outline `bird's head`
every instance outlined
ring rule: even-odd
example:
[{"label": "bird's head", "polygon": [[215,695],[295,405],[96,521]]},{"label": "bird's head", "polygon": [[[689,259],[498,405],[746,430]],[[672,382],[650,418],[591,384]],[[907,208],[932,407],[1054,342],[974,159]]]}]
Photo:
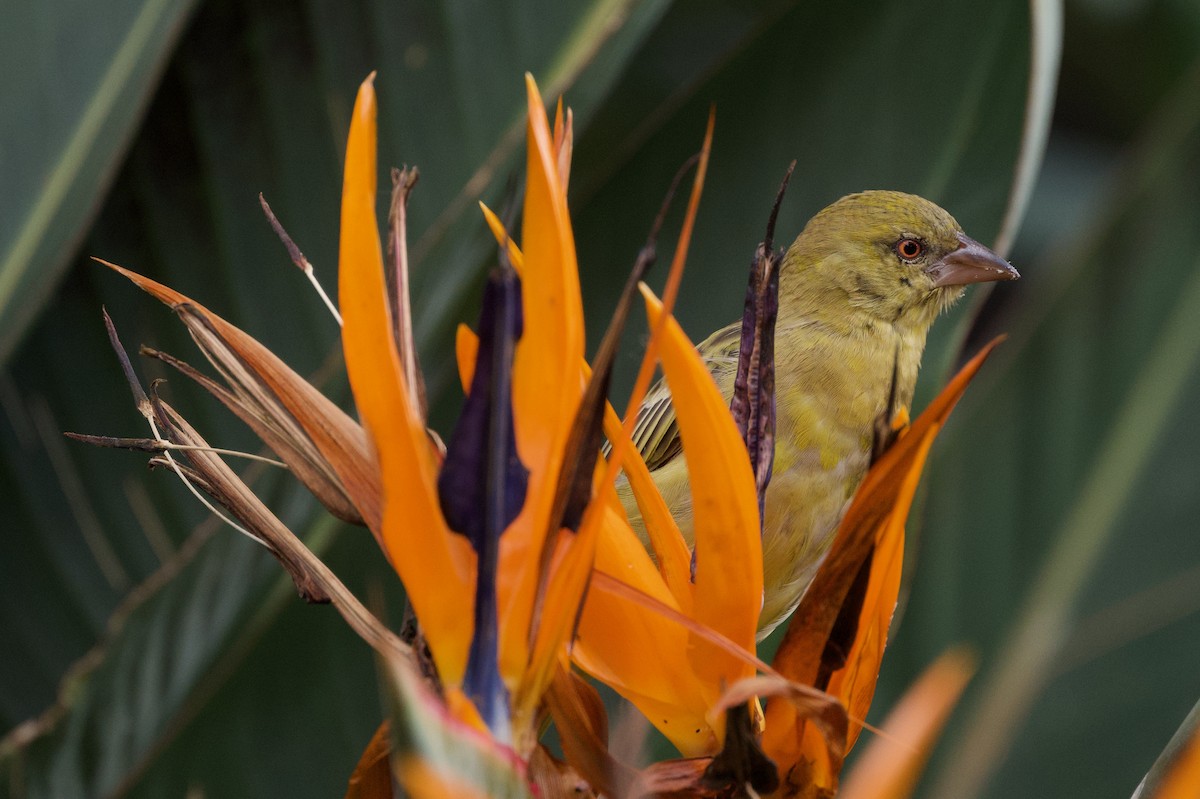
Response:
[{"label": "bird's head", "polygon": [[814,215],[787,253],[780,274],[780,303],[795,302],[806,309],[834,312],[848,307],[893,324],[928,327],[941,310],[956,301],[967,284],[1018,279],[1017,270],[988,248],[966,235],[953,217],[939,206],[918,196],[892,191],[868,191],[846,196]]}]

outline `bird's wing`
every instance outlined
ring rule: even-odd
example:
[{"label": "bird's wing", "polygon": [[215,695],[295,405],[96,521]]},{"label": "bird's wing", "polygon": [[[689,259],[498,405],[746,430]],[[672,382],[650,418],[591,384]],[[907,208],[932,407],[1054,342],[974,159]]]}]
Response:
[{"label": "bird's wing", "polygon": [[[682,452],[682,445],[671,395],[665,380],[659,380],[648,392],[639,410],[632,436],[633,444],[642,456],[649,470],[653,471],[667,464]],[[710,373],[721,383],[720,378],[735,371],[737,366],[741,329],[741,323],[737,322],[720,329],[699,345],[698,349]]]}]

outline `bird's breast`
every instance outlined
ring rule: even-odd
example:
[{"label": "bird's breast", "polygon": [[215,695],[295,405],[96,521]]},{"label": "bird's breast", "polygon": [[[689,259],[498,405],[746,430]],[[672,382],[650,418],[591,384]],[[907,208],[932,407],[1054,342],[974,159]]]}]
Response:
[{"label": "bird's breast", "polygon": [[810,330],[782,331],[776,342],[776,444],[773,476],[767,494],[763,529],[765,601],[760,626],[768,628],[793,610],[828,547],[845,510],[869,466],[876,420],[888,410],[895,375],[897,404],[910,403],[921,351],[889,329],[849,335]]}]

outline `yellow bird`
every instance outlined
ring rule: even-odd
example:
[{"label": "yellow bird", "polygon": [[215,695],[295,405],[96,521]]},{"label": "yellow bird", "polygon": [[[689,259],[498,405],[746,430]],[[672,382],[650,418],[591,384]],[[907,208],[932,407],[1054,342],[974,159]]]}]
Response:
[{"label": "yellow bird", "polygon": [[[1018,272],[997,254],[964,234],[956,220],[940,207],[918,196],[890,191],[868,191],[843,197],[814,216],[785,254],[779,272],[779,300],[775,344],[777,424],[773,475],[766,494],[763,530],[764,604],[758,625],[762,638],[795,610],[869,464],[877,420],[910,405],[927,333],[936,316],[962,296],[966,284],[1018,279]],[[692,506],[686,462],[668,388],[661,380],[648,394],[639,411],[633,439],[684,536],[692,543]],[[698,347],[724,397],[731,398],[738,358],[741,321],[713,333]],[[631,522],[646,541],[642,519],[627,483],[622,477],[617,489]],[[894,407],[888,408],[895,376]]]}]

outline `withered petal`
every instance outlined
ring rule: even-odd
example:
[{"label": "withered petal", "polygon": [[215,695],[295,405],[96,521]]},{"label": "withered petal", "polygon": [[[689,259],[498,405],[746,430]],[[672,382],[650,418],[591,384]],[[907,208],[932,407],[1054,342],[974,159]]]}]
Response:
[{"label": "withered petal", "polygon": [[559,734],[562,745],[569,762],[575,766],[594,789],[606,796],[629,796],[638,776],[635,770],[616,760],[608,749],[608,728],[606,712],[603,703],[595,689],[581,678],[560,665],[557,669],[546,693],[546,702]]},{"label": "withered petal", "polygon": [[106,261],[95,259],[127,278],[178,313],[207,357],[228,379],[267,408],[275,407],[287,412],[271,416],[284,429],[301,428],[296,438],[308,437],[334,475],[366,524],[378,538],[382,511],[378,468],[362,427],[255,339],[186,296],[158,282]]},{"label": "withered petal", "polygon": [[756,250],[747,287],[739,346],[739,356],[730,411],[745,442],[755,476],[760,518],[763,514],[766,493],[773,467],[776,418],[774,342],[778,303],[778,269],[784,253],[774,247],[774,229],[780,207],[795,165],[794,160],[786,172],[770,214],[764,238]]},{"label": "withered petal", "polygon": [[329,464],[322,456],[312,441],[294,421],[286,409],[274,402],[263,405],[236,380],[230,380],[231,390],[221,385],[185,362],[167,353],[143,347],[142,354],[165,362],[204,388],[254,431],[257,436],[281,459],[305,486],[334,516],[349,523],[363,525],[364,521]]}]

